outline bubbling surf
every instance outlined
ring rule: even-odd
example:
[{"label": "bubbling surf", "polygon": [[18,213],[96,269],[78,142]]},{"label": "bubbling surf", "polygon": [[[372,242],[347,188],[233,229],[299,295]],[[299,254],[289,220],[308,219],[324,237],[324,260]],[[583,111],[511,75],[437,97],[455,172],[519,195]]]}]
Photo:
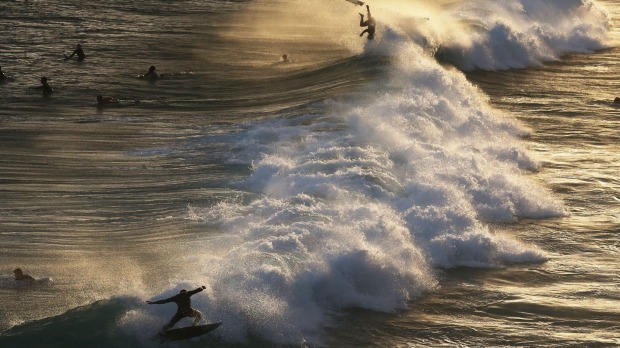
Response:
[{"label": "bubbling surf", "polygon": [[461,29],[442,39],[438,47],[438,55],[441,59],[457,66],[463,70],[481,69],[488,70],[497,70],[537,66],[546,61],[558,60],[563,54],[579,52],[583,53],[609,47],[607,35],[612,24],[608,13],[594,2],[589,0],[553,1],[536,1],[523,0],[507,2],[477,1],[460,3],[450,8],[450,13],[460,23]]},{"label": "bubbling surf", "polygon": [[[564,207],[547,190],[528,175],[538,169],[537,161],[529,155],[519,139],[529,132],[511,117],[489,106],[487,98],[458,71],[441,66],[420,44],[408,40],[401,30],[392,30],[367,47],[365,55],[386,55],[390,62],[386,78],[370,87],[354,102],[337,99],[327,102],[328,116],[304,115],[294,118],[249,125],[246,137],[236,145],[241,157],[253,162],[251,176],[238,184],[239,188],[254,193],[251,198],[221,202],[212,208],[191,211],[191,218],[217,222],[228,233],[218,244],[217,263],[227,265],[206,274],[211,287],[207,306],[232,326],[223,330],[231,339],[238,339],[248,332],[284,343],[297,343],[315,338],[334,310],[357,307],[389,312],[407,307],[409,301],[437,287],[436,273],[438,269],[459,267],[500,268],[510,263],[546,261],[544,252],[492,227],[494,223],[510,223],[522,218],[539,218],[565,215]],[[498,68],[510,66],[494,62],[489,67]],[[545,58],[534,51],[535,60]]]},{"label": "bubbling surf", "polygon": [[[126,262],[137,270],[128,272],[124,260],[103,259],[101,267],[119,264],[108,282],[116,284],[116,269],[133,275],[102,295],[112,297],[54,318],[17,325],[9,339],[33,345],[39,337],[69,330],[88,332],[103,326],[96,336],[64,338],[69,346],[85,342],[153,346],[152,336],[174,313],[174,306],[146,307],[144,298],[165,298],[203,284],[208,287],[191,301],[208,322],[224,322],[213,334],[227,342],[262,342],[291,345],[321,345],[322,332],[344,309],[352,307],[390,313],[416,305],[414,300],[441,287],[441,270],[462,267],[501,269],[515,263],[542,263],[549,257],[541,248],[517,239],[506,226],[523,218],[540,218],[566,215],[563,204],[532,176],[540,166],[520,140],[530,132],[508,113],[491,108],[487,97],[463,75],[462,70],[521,68],[556,59],[566,52],[586,52],[606,46],[609,17],[590,0],[514,1],[420,1],[388,0],[370,4],[378,23],[376,40],[359,39],[358,9],[345,1],[258,1],[247,3],[210,1],[210,38],[218,45],[198,48],[193,37],[175,47],[181,52],[165,56],[179,58],[196,49],[219,80],[230,83],[224,89],[198,72],[189,79],[195,94],[185,96],[185,87],[167,95],[170,100],[191,99],[191,107],[180,112],[174,103],[162,111],[154,106],[140,114],[141,102],[113,112],[136,119],[148,113],[148,122],[139,123],[141,141],[106,160],[141,158],[117,173],[119,182],[134,174],[142,179],[126,184],[143,186],[132,201],[118,198],[129,196],[125,186],[100,187],[110,205],[91,208],[105,210],[104,218],[84,225],[97,232],[110,224],[130,251],[136,251]],[[151,94],[179,88],[174,74],[154,85],[134,87],[138,100],[152,100]],[[175,227],[184,203],[205,187],[217,189],[213,197],[206,193],[190,205],[185,216],[196,233],[184,235]],[[189,15],[184,12],[168,16],[156,10],[146,22],[158,17],[167,24]],[[203,103],[193,99],[221,89],[222,99]],[[140,268],[156,258],[165,259],[143,276]],[[222,125],[202,127],[211,121],[204,114],[222,116]],[[98,233],[89,250],[97,250],[107,235]],[[296,47],[286,65],[273,60]],[[117,165],[104,167],[106,156],[97,156],[96,168],[121,168]],[[157,215],[145,228],[144,218],[140,209]],[[88,210],[79,220],[98,217]],[[165,44],[148,44],[163,51],[170,48]],[[144,198],[146,206],[127,210]],[[124,236],[129,226],[141,234]],[[146,293],[165,286],[171,285],[160,294]],[[223,172],[212,177],[208,171],[215,167]],[[222,18],[238,7],[230,22]],[[203,19],[191,16],[190,28]],[[17,116],[32,121],[32,115],[25,113]],[[324,97],[345,90],[350,94]],[[238,109],[229,105],[241,99]],[[73,221],[62,214],[58,220]]]}]

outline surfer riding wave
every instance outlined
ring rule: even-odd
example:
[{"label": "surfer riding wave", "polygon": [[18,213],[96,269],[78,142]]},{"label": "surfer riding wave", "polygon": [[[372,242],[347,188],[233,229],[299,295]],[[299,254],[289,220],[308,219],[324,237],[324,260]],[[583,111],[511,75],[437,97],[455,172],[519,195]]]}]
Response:
[{"label": "surfer riding wave", "polygon": [[176,295],[169,298],[156,301],[145,301],[149,304],[163,304],[172,302],[176,303],[178,307],[177,311],[168,324],[164,325],[162,328],[163,332],[173,327],[177,322],[183,318],[187,317],[191,317],[195,318],[192,326],[195,326],[202,318],[202,314],[198,311],[192,308],[191,307],[191,301],[190,297],[195,294],[202,291],[207,287],[203,286],[191,291],[183,289]]}]

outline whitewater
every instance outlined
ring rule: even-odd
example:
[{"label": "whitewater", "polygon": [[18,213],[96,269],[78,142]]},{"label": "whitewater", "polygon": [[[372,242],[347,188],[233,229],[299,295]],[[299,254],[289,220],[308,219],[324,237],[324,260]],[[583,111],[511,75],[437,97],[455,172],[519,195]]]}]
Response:
[{"label": "whitewater", "polygon": [[[170,346],[414,347],[431,346],[617,346],[619,307],[617,264],[609,261],[618,256],[618,198],[617,136],[607,132],[597,143],[605,185],[594,193],[568,183],[584,179],[589,166],[561,160],[559,145],[570,146],[572,137],[553,136],[560,128],[546,125],[545,118],[577,117],[592,110],[599,119],[592,129],[612,127],[619,113],[612,104],[613,81],[602,77],[589,88],[599,92],[582,111],[570,113],[554,104],[570,95],[553,90],[580,66],[603,66],[614,69],[616,36],[613,20],[620,9],[615,1],[562,0],[554,1],[386,1],[368,3],[379,25],[373,42],[359,37],[358,12],[365,10],[342,0],[302,1],[116,1],[105,5],[66,1],[1,4],[2,30],[15,33],[0,40],[5,49],[0,64],[9,76],[0,86],[0,180],[3,184],[0,229],[0,345],[4,347],[157,346],[154,334],[174,314],[175,306],[149,306],[144,301],[164,298],[205,284],[206,289],[191,300],[208,322],[224,322],[213,334]],[[42,73],[49,74],[56,93],[47,99],[26,90]],[[88,56],[83,63],[61,61],[55,56],[82,41]],[[582,249],[605,244],[604,250],[592,254],[593,263],[582,274],[574,265]],[[599,225],[578,212],[601,211],[595,197],[601,192],[612,199],[600,204],[611,212]],[[32,285],[15,284],[10,273],[19,266],[39,279]],[[153,63],[163,75],[158,81],[145,81],[137,76]],[[119,105],[96,106],[94,94],[117,95]],[[606,233],[599,245],[598,234],[587,240],[584,230]],[[530,90],[542,77],[544,90]],[[605,290],[590,290],[588,284],[600,284]],[[292,62],[281,62],[281,53],[290,55]]]}]

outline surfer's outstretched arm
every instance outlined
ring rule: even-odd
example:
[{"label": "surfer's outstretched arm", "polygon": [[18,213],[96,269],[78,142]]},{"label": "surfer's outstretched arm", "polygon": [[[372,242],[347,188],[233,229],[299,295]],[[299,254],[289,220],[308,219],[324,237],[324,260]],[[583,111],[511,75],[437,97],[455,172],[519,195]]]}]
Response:
[{"label": "surfer's outstretched arm", "polygon": [[203,291],[206,287],[204,286],[202,286],[192,291],[188,292],[189,294],[189,296],[191,296],[197,293]]},{"label": "surfer's outstretched arm", "polygon": [[171,302],[173,302],[174,297],[172,297],[170,298],[164,299],[156,301],[148,301],[147,299],[146,303],[151,304],[163,304]]}]

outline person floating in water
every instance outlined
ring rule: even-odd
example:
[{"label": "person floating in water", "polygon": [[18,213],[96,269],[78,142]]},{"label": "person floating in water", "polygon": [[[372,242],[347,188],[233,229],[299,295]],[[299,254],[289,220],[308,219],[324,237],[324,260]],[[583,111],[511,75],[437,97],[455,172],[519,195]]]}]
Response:
[{"label": "person floating in water", "polygon": [[35,279],[31,276],[23,273],[23,272],[20,268],[16,268],[13,273],[14,273],[15,277],[15,281],[34,281]]},{"label": "person floating in water", "polygon": [[280,57],[280,61],[283,62],[287,63],[291,61],[290,60],[287,54],[286,53],[284,54]]},{"label": "person floating in water", "polygon": [[2,72],[2,68],[0,66],[0,81],[2,81],[6,79],[7,78],[5,74]]},{"label": "person floating in water", "polygon": [[86,57],[86,56],[81,46],[81,44],[77,44],[76,48],[70,56],[66,56],[65,54],[65,60],[69,60],[70,59],[75,55],[77,55],[77,60],[80,61],[84,60]]},{"label": "person floating in water", "polygon": [[195,326],[202,318],[202,314],[198,311],[192,308],[191,307],[191,301],[190,297],[195,294],[202,291],[207,287],[203,286],[191,291],[181,290],[180,293],[172,297],[152,302],[150,301],[145,301],[149,304],[163,304],[172,302],[176,303],[178,307],[176,314],[172,318],[169,323],[163,326],[162,330],[167,330],[171,328],[180,320],[185,317],[191,317],[195,318],[192,325]]},{"label": "person floating in water", "polygon": [[118,103],[118,100],[112,97],[104,97],[101,95],[97,95],[97,100],[98,104],[109,104]]},{"label": "person floating in water", "polygon": [[44,96],[49,96],[53,91],[52,87],[47,83],[48,78],[44,76],[40,78],[41,84],[41,86],[33,87],[28,88],[31,90],[33,89],[42,90]]},{"label": "person floating in water", "polygon": [[160,76],[156,71],[156,67],[152,65],[153,66],[150,66],[148,71],[146,74],[142,75],[142,77],[157,78],[161,77]]},{"label": "person floating in water", "polygon": [[366,29],[360,33],[360,38],[364,33],[368,34],[367,38],[370,40],[374,39],[375,33],[375,28],[376,24],[374,19],[371,15],[369,7],[369,5],[366,5],[367,11],[367,17],[368,17],[366,21],[364,21],[364,16],[361,12],[360,15],[360,26],[363,27],[367,27],[367,29]]}]

